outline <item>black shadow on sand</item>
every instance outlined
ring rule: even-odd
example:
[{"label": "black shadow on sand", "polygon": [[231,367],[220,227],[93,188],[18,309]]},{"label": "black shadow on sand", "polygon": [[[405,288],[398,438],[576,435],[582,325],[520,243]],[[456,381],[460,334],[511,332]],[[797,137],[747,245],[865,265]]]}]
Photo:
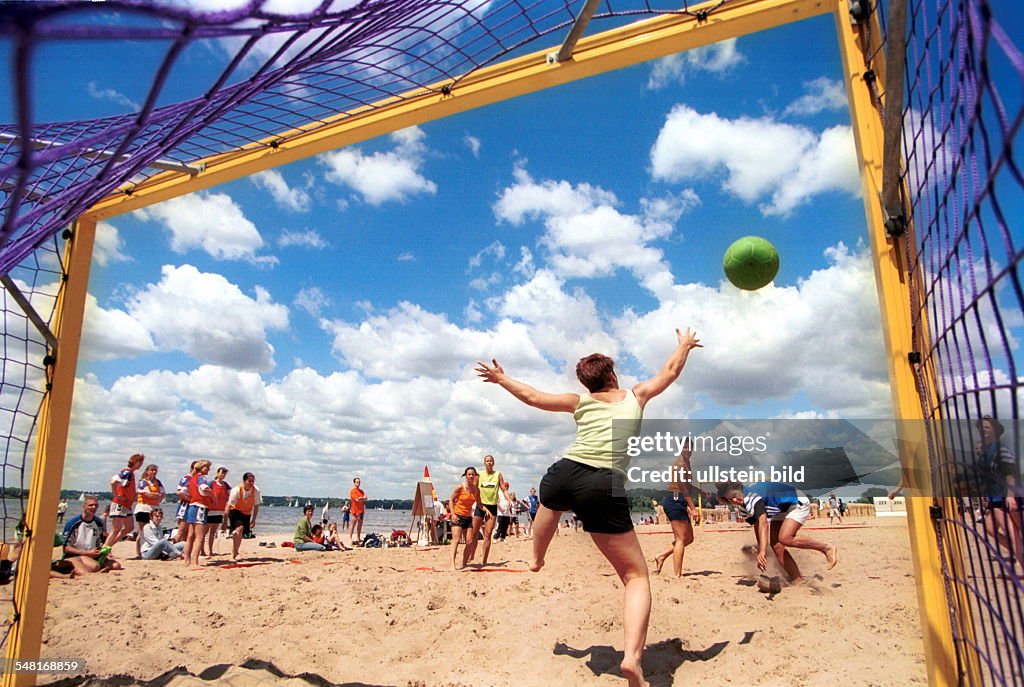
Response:
[{"label": "black shadow on sand", "polygon": [[[683,650],[680,638],[672,638],[647,646],[644,653],[643,662],[644,677],[651,687],[672,687],[674,680],[674,674],[687,661],[708,661],[718,656],[728,646],[729,642],[718,642],[703,650]],[[585,664],[596,677],[605,674],[621,676],[619,669],[624,653],[609,646],[593,646],[586,649],[576,649],[560,642],[555,645],[553,654],[557,656],[563,655],[578,659],[589,657]]]}]

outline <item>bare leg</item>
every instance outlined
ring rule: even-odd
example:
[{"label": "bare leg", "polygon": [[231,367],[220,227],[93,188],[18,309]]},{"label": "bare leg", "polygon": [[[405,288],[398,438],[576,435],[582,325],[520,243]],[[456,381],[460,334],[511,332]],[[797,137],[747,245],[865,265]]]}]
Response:
[{"label": "bare leg", "polygon": [[189,526],[185,520],[177,520],[177,529],[172,543],[186,542],[187,538]]},{"label": "bare leg", "polygon": [[119,517],[110,519],[112,523],[111,531],[104,544],[111,547],[119,541],[131,531],[132,525],[132,521],[128,518]]},{"label": "bare leg", "polygon": [[[838,547],[830,544],[797,534],[802,525],[795,520],[785,518],[778,529],[777,542],[784,547],[815,550],[826,556],[828,570],[833,568],[838,561]],[[773,540],[776,530],[776,526],[773,522]]]},{"label": "bare leg", "polygon": [[1008,514],[1008,524],[1007,533],[1011,546],[1013,554],[1024,569],[1024,514],[1020,511],[1010,511]]},{"label": "bare leg", "polygon": [[1008,516],[1005,509],[997,508],[991,508],[985,522],[986,530],[990,536],[995,539],[997,544],[1006,549],[1024,565],[1024,558],[1021,554],[1022,547],[1020,543],[1015,544],[1013,540],[1016,523]]},{"label": "bare leg", "polygon": [[186,561],[193,566],[198,566],[201,553],[202,544],[205,538],[206,530],[206,524],[196,523],[190,526],[189,531],[187,548],[190,552],[190,558]]},{"label": "bare leg", "polygon": [[[457,525],[452,525],[452,539],[450,548],[451,552],[451,569],[454,571],[461,569],[456,563],[459,545],[462,535],[463,529]],[[468,543],[463,552],[463,564],[461,567],[465,567],[466,553],[468,550]]]},{"label": "bare leg", "polygon": [[655,566],[654,574],[660,574],[666,560],[673,555],[675,548],[675,539],[664,551],[663,551],[656,556],[653,560]]},{"label": "bare leg", "polygon": [[[791,583],[798,584],[803,581],[802,574],[795,560],[781,541],[781,533],[784,523],[771,522],[770,545],[778,561],[785,571]],[[783,522],[789,522],[795,524],[799,529],[799,524],[791,520]]]},{"label": "bare leg", "polygon": [[207,532],[208,556],[213,556],[215,552],[214,548],[215,540],[220,524],[207,525]]},{"label": "bare leg", "polygon": [[539,571],[544,565],[546,552],[550,545],[551,541],[557,530],[562,512],[552,510],[541,504],[538,510],[533,526],[533,557],[529,564],[529,569],[535,572]]},{"label": "bare leg", "polygon": [[675,538],[673,543],[672,552],[674,577],[681,578],[685,547],[693,543],[694,538],[693,529],[691,523],[684,521],[680,521],[672,520],[671,524]]},{"label": "bare leg", "polygon": [[489,553],[496,522],[496,516],[489,515],[484,522],[483,528],[482,551],[482,565],[486,567],[488,560]]},{"label": "bare leg", "polygon": [[232,560],[237,560],[239,555],[241,541],[243,537],[243,532],[244,528],[240,526],[231,532],[232,542]]},{"label": "bare leg", "polygon": [[145,525],[141,522],[136,521],[135,526],[136,537],[135,541],[136,547],[136,558],[141,558],[142,531]]},{"label": "bare leg", "polygon": [[620,668],[630,687],[643,687],[644,681],[641,663],[646,640],[651,608],[651,595],[647,564],[635,532],[631,530],[620,534],[607,534],[591,533],[592,539],[616,571],[625,588],[624,609],[624,656]]}]

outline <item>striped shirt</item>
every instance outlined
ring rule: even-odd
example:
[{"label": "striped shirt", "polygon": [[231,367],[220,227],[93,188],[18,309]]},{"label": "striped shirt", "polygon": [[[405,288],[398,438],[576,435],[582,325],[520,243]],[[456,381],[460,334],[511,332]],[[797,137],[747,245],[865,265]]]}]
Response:
[{"label": "striped shirt", "polygon": [[737,506],[738,516],[749,524],[754,525],[761,515],[765,515],[770,519],[787,512],[792,508],[800,504],[795,488],[788,484],[771,482],[761,482],[749,486],[745,489],[743,505]]}]

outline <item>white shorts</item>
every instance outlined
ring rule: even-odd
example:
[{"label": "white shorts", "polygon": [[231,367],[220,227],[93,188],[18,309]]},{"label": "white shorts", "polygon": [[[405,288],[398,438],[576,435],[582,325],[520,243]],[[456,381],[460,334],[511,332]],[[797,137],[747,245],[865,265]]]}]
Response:
[{"label": "white shorts", "polygon": [[109,514],[109,517],[114,518],[125,518],[132,517],[133,506],[123,506],[112,502]]},{"label": "white shorts", "polygon": [[794,520],[803,526],[811,515],[810,506],[806,504],[802,504],[789,509],[785,514],[781,514],[774,517],[773,520],[780,522],[784,520]]}]

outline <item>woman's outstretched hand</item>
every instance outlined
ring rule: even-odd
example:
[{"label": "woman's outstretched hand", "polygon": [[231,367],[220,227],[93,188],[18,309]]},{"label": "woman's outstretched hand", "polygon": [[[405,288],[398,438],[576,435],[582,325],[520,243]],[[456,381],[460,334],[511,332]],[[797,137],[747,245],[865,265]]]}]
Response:
[{"label": "woman's outstretched hand", "polygon": [[478,366],[475,370],[480,378],[485,382],[498,384],[505,374],[503,369],[496,359],[492,359],[492,365],[488,366],[485,362],[478,361]]},{"label": "woman's outstretched hand", "polygon": [[684,346],[688,349],[703,347],[699,339],[696,338],[696,332],[687,327],[685,334],[681,332],[677,327],[676,331],[679,346]]}]

